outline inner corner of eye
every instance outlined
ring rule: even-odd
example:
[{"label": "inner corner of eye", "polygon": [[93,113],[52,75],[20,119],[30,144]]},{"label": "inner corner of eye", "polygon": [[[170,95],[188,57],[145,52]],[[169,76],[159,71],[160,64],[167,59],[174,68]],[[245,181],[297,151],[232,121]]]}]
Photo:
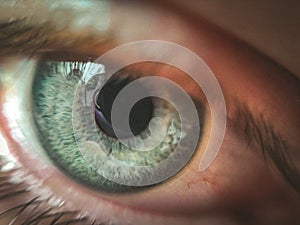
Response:
[{"label": "inner corner of eye", "polygon": [[[72,178],[80,183],[104,192],[123,193],[139,191],[164,183],[184,168],[194,153],[189,148],[191,140],[195,138],[194,131],[194,121],[189,121],[187,125],[183,126],[180,116],[175,106],[160,96],[154,97],[148,86],[141,82],[137,87],[135,81],[145,75],[136,73],[127,69],[123,69],[110,76],[105,73],[105,65],[97,64],[91,62],[58,60],[52,52],[47,58],[40,60],[35,71],[35,78],[32,85],[32,93],[33,115],[39,138],[47,155],[51,158],[55,165]],[[127,99],[125,90],[131,86],[135,88],[127,93],[131,97]],[[141,98],[136,98],[140,93],[144,93]],[[167,97],[173,93],[166,93]],[[63,54],[61,60],[67,55]],[[159,122],[154,118],[160,118]],[[117,106],[113,104],[119,102]]]}]

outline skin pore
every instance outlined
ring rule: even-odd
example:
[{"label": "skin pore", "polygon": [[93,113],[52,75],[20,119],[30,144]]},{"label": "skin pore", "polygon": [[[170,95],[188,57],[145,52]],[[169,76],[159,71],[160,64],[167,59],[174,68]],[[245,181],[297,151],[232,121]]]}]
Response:
[{"label": "skin pore", "polygon": [[[44,178],[42,174],[30,160],[30,156],[21,155],[20,163],[25,166],[38,178],[44,179],[44,184],[49,187],[55,195],[71,203],[71,210],[87,211],[88,217],[99,219],[113,217],[119,224],[154,224],[175,224],[227,224],[286,224],[297,224],[300,219],[298,213],[300,206],[299,194],[289,185],[269,158],[264,159],[260,145],[254,139],[250,141],[245,132],[246,122],[237,119],[242,110],[251,112],[252,117],[262,119],[285,141],[288,154],[295,165],[299,165],[298,150],[300,145],[299,134],[300,125],[299,116],[299,92],[299,69],[289,66],[284,56],[284,67],[280,66],[281,58],[263,48],[261,52],[275,58],[275,62],[260,53],[259,44],[252,43],[258,50],[254,49],[206,21],[219,22],[214,14],[204,16],[206,20],[199,17],[197,9],[189,14],[175,7],[168,10],[162,7],[126,1],[111,3],[111,24],[113,40],[97,42],[78,41],[66,47],[66,40],[70,40],[70,33],[54,38],[46,49],[63,49],[82,54],[100,55],[106,50],[124,43],[146,39],[167,40],[187,47],[204,59],[217,78],[224,93],[228,115],[228,123],[225,138],[220,153],[210,168],[202,173],[198,171],[199,160],[209,134],[209,125],[204,128],[202,140],[195,155],[187,167],[166,183],[145,191],[127,195],[108,195],[83,187],[53,168],[49,168],[49,178]],[[168,77],[179,72],[167,67],[137,66],[133,69],[158,73],[162,76]],[[189,79],[184,81],[174,76],[175,81],[179,82],[194,97],[203,99],[202,94]],[[1,131],[8,142],[13,142],[5,116],[1,115]],[[224,28],[244,40],[242,36],[234,32],[234,26],[224,22]],[[2,91],[9,84],[1,84]],[[1,100],[6,92],[1,92]],[[3,200],[0,205],[7,203]],[[201,8],[199,5],[193,9]],[[294,72],[293,76],[289,71]]]}]

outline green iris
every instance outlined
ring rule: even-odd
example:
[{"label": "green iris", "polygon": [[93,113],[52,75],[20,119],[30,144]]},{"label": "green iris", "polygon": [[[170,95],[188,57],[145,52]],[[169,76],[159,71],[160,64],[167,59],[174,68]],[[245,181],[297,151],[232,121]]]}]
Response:
[{"label": "green iris", "polygon": [[[122,185],[107,179],[99,174],[99,169],[104,170],[103,172],[112,176],[119,170],[123,170],[122,166],[114,167],[114,164],[103,168],[94,164],[93,166],[83,157],[78,147],[74,133],[72,121],[72,113],[76,88],[82,83],[82,73],[87,64],[79,62],[61,62],[49,61],[39,63],[37,68],[33,85],[33,112],[39,137],[47,153],[56,165],[69,175],[78,181],[94,188],[109,192],[126,192],[139,189],[144,187],[135,187]],[[113,160],[134,166],[151,166],[167,158],[173,151],[176,147],[182,136],[180,130],[180,120],[176,111],[172,106],[160,99],[153,99],[154,105],[154,116],[162,117],[168,126],[168,133],[163,142],[156,148],[150,151],[135,151],[124,145],[119,141],[106,135],[99,129],[97,133],[97,140],[100,140],[100,144],[109,155],[103,155],[103,159],[98,159],[99,162]],[[86,115],[82,113],[81,121],[75,121],[83,124],[81,132],[87,136],[91,135],[84,125]],[[145,174],[140,174],[138,170],[134,174],[127,172],[124,167],[123,176],[145,176]],[[138,135],[143,139],[150,135],[147,129]],[[81,105],[77,105],[75,109],[81,111]],[[90,156],[93,157],[93,151]]]}]

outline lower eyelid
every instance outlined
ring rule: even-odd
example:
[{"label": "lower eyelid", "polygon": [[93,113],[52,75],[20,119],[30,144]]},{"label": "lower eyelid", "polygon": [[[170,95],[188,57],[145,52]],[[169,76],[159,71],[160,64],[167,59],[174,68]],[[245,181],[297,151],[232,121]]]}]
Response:
[{"label": "lower eyelid", "polygon": [[[57,173],[54,179],[47,179],[42,185],[39,179],[35,181],[33,173],[24,172],[22,168],[16,170],[13,172],[8,172],[8,176],[10,188],[10,193],[14,193],[14,190],[19,191],[24,190],[24,194],[16,192],[13,196],[6,195],[8,196],[0,199],[0,206],[2,215],[9,221],[15,218],[16,215],[21,218],[21,221],[30,221],[41,216],[55,219],[58,215],[60,218],[60,222],[66,221],[79,222],[90,224],[94,222],[97,224],[118,224],[122,225],[125,220],[125,224],[130,223],[149,225],[155,221],[156,224],[168,223],[169,224],[180,225],[189,220],[189,224],[195,225],[199,223],[190,219],[182,217],[181,218],[164,216],[163,214],[152,215],[139,210],[132,211],[108,202],[104,199],[100,199],[92,194],[83,191],[75,190],[73,185],[66,182],[65,178],[60,179]],[[47,186],[52,188],[55,186],[49,183],[56,183],[58,182],[61,186],[54,189],[48,189]],[[1,205],[1,201],[10,199],[10,204]],[[73,194],[78,192],[82,194],[75,199]],[[16,177],[17,173],[19,177],[21,186],[19,186]],[[16,208],[15,212],[10,215],[7,213],[15,208]],[[85,208],[82,212],[82,204],[87,203]],[[38,209],[38,211],[32,212],[33,208]],[[16,209],[21,209],[25,209],[19,212]],[[3,172],[0,173],[1,177],[3,177]],[[12,178],[14,183],[10,183]],[[88,216],[85,215],[88,211]]]}]

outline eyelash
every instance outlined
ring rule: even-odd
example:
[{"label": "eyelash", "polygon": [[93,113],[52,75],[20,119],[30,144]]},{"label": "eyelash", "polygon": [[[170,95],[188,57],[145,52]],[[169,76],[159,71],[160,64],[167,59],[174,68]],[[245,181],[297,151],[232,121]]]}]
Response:
[{"label": "eyelash", "polygon": [[[8,203],[11,199],[15,204],[14,198],[22,199],[26,194],[26,199],[22,203],[18,202],[18,204],[7,209],[6,208],[0,212],[0,218],[5,217],[7,223],[15,223],[18,221],[25,225],[26,224],[38,224],[44,220],[44,219],[51,220],[50,224],[56,225],[69,224],[75,224],[81,222],[92,224],[96,224],[96,221],[91,221],[88,217],[82,216],[76,211],[68,211],[63,209],[64,203],[56,200],[49,194],[47,195],[44,190],[42,194],[35,194],[40,191],[37,182],[32,180],[32,177],[24,172],[22,168],[13,169],[3,172],[3,168],[8,165],[3,162],[4,158],[0,158],[1,165],[0,170],[0,204],[2,200]],[[108,223],[97,223],[98,224],[110,224]],[[28,183],[29,179],[32,184]],[[11,219],[7,222],[7,218]],[[7,204],[1,204],[4,206]]]}]

